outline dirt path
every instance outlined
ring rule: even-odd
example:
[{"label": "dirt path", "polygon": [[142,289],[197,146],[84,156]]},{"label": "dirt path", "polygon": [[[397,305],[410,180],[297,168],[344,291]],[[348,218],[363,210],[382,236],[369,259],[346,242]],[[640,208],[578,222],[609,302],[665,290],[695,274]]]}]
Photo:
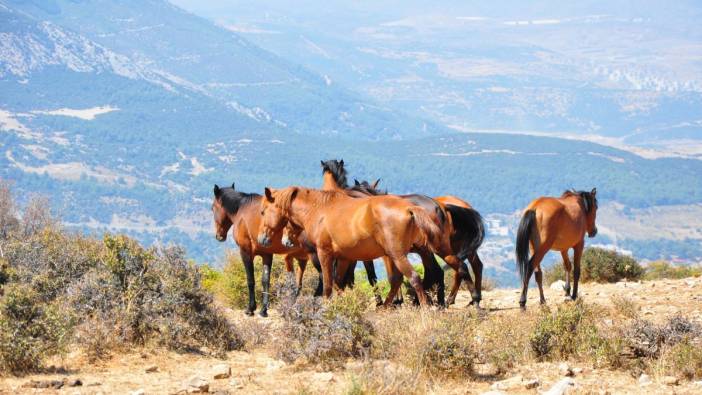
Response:
[{"label": "dirt path", "polygon": [[[181,354],[162,350],[154,351],[136,350],[116,355],[110,360],[92,365],[75,354],[50,362],[65,369],[65,373],[34,374],[22,377],[0,377],[0,393],[129,394],[142,389],[144,394],[174,394],[183,388],[183,381],[196,374],[209,382],[209,392],[253,394],[329,393],[346,394],[351,387],[351,379],[364,364],[357,362],[348,363],[347,368],[331,372],[322,372],[313,367],[289,365],[274,358],[275,351],[269,347],[250,352],[230,352],[224,360],[196,354]],[[581,296],[586,301],[607,306],[612,304],[610,297],[614,295],[626,296],[640,306],[641,316],[658,322],[678,312],[702,324],[702,277],[679,280],[664,280],[653,282],[607,284],[603,285],[587,284],[581,288]],[[593,370],[584,366],[572,365],[583,370],[574,377],[576,393],[614,394],[623,393],[657,393],[702,394],[702,383],[684,382],[677,386],[670,386],[660,382],[660,378],[651,377],[652,383],[644,387],[639,385],[638,379],[622,371]],[[506,378],[521,375],[524,379],[539,378],[539,388],[527,390],[521,387],[503,392],[536,394],[544,391],[563,378],[556,363],[534,363],[509,373]],[[512,289],[499,289],[484,293],[483,307],[489,310],[491,314],[507,314],[519,318],[517,303],[520,291]],[[434,383],[433,392],[454,394],[479,393],[490,391],[495,379],[484,381],[441,381]],[[65,386],[59,390],[22,388],[22,385],[32,380],[62,380],[66,378],[79,378],[84,385],[77,387]],[[230,315],[235,322],[252,319],[277,325],[280,319],[274,310],[270,319],[245,317],[241,312],[231,311]],[[231,378],[213,379],[213,368],[223,362],[231,366]],[[563,290],[548,288],[546,294],[549,305],[564,303]],[[465,309],[471,295],[461,292],[453,309]],[[538,290],[530,289],[528,308],[538,308]],[[146,373],[149,366],[157,366],[157,372]]]}]

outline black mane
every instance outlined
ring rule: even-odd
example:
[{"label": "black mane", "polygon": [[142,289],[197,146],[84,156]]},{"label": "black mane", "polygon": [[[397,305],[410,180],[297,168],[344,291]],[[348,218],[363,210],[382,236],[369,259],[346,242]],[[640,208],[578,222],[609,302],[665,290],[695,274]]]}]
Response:
[{"label": "black mane", "polygon": [[357,182],[354,186],[346,189],[354,191],[360,192],[365,194],[374,196],[381,195],[387,195],[387,190],[383,190],[377,189],[372,186],[366,180],[361,182]]},{"label": "black mane", "polygon": [[221,190],[220,200],[221,198],[221,203],[225,210],[230,214],[236,214],[239,209],[244,206],[256,200],[262,196],[255,193],[245,193],[237,191],[233,188],[229,187],[219,189]]},{"label": "black mane", "polygon": [[322,165],[323,173],[330,172],[339,187],[344,189],[348,188],[347,179],[347,174],[343,164],[343,160],[340,161],[336,160],[329,160],[325,161],[322,161]]},{"label": "black mane", "polygon": [[562,197],[571,196],[579,196],[583,203],[586,213],[590,213],[590,212],[594,206],[595,210],[598,206],[597,198],[593,196],[591,192],[583,191],[577,191],[574,189],[570,189],[572,190],[567,190],[563,192]]}]

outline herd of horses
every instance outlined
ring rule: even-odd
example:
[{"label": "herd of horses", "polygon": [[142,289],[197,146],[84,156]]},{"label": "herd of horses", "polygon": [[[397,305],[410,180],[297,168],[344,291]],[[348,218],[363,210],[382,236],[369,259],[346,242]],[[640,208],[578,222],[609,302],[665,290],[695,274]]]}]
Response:
[{"label": "herd of horses", "polygon": [[[274,254],[284,255],[286,272],[292,274],[297,260],[296,285],[299,292],[307,262],[311,261],[321,276],[314,296],[330,297],[334,286],[340,290],[352,285],[357,261],[363,261],[370,284],[374,286],[377,282],[373,260],[382,257],[391,289],[383,301],[377,294],[378,303],[387,306],[395,302],[404,276],[412,287],[418,303],[423,306],[435,303],[442,306],[453,304],[461,284],[465,282],[472,295],[471,304],[480,309],[483,264],[477,252],[485,237],[485,229],[482,217],[469,203],[455,196],[430,197],[422,194],[394,195],[378,189],[379,179],[373,183],[354,181],[354,185],[349,186],[343,160],[322,161],[323,184],[321,189],[292,186],[276,190],[266,187],[263,195],[237,191],[234,184],[230,187],[214,186],[213,212],[216,240],[224,242],[230,229],[240,252],[247,278],[249,301],[246,313],[253,316],[256,306],[253,258],[261,256],[263,264],[262,280],[263,297],[260,315],[265,317],[269,306],[271,266]],[[540,264],[548,250],[561,251],[566,271],[565,296],[576,299],[585,234],[593,237],[597,234],[596,219],[597,204],[596,189],[591,191],[565,191],[561,197],[541,197],[531,202],[524,212],[517,231],[516,258],[522,281],[521,308],[525,308],[529,280],[534,273],[540,293],[541,303],[545,303]],[[454,279],[447,299],[445,294],[444,273],[437,260],[437,256],[454,270]],[[418,254],[425,271],[422,279],[406,257],[410,252]],[[436,288],[436,302],[425,291]],[[571,247],[574,251],[573,265],[569,261],[568,252]],[[466,262],[471,265],[473,276],[469,272]],[[571,268],[574,286],[571,293]]]}]

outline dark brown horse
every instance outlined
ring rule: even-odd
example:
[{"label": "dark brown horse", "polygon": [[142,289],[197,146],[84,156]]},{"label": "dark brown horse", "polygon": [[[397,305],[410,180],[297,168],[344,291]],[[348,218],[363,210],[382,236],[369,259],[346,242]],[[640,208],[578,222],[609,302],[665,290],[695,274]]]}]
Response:
[{"label": "dark brown horse", "polygon": [[256,256],[261,256],[263,263],[263,271],[261,280],[263,289],[263,300],[259,315],[266,317],[269,304],[270,288],[270,276],[273,254],[285,254],[286,270],[292,271],[292,258],[297,259],[300,269],[304,270],[308,257],[308,253],[298,246],[290,248],[282,245],[280,233],[271,235],[271,242],[264,246],[257,242],[258,231],[261,223],[261,195],[236,191],[233,183],[232,186],[221,188],[215,184],[214,189],[214,199],[212,205],[216,239],[221,242],[226,241],[229,229],[233,228],[232,232],[234,240],[239,247],[240,255],[246,271],[249,299],[249,303],[245,313],[252,315],[256,308],[255,292],[254,269],[253,261]]},{"label": "dark brown horse", "polygon": [[408,260],[407,255],[414,246],[436,246],[442,237],[440,230],[424,211],[406,200],[391,195],[353,198],[340,191],[323,191],[299,187],[289,187],[278,191],[266,188],[261,207],[263,217],[259,239],[260,245],[269,245],[274,235],[279,234],[288,222],[304,230],[308,241],[314,246],[322,267],[324,296],[330,297],[332,289],[332,264],[335,258],[340,260],[335,282],[340,288],[349,261],[370,260],[381,257],[388,257],[386,267],[392,287],[384,304],[390,304],[401,283],[402,276],[406,276],[417,293],[421,306],[428,303],[420,278]]},{"label": "dark brown horse", "polygon": [[[519,304],[521,308],[525,308],[529,281],[533,272],[539,289],[541,305],[545,303],[545,299],[542,286],[543,276],[540,264],[546,253],[550,250],[560,251],[562,256],[566,274],[566,284],[564,288],[566,295],[575,300],[577,296],[580,273],[580,262],[585,243],[584,239],[586,232],[589,237],[595,237],[597,233],[596,220],[596,213],[598,206],[595,188],[589,192],[583,191],[565,191],[560,198],[550,197],[541,197],[532,201],[525,210],[518,229],[516,243],[516,260],[522,282],[522,291]],[[570,290],[570,274],[571,266],[568,255],[569,248],[574,249],[574,258],[573,273],[574,283],[572,296]],[[530,250],[533,255],[529,258]]]}]

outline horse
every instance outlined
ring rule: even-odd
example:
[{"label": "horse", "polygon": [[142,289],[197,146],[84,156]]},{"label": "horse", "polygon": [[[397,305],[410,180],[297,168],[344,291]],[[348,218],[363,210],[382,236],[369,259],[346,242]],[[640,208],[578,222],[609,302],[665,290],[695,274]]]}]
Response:
[{"label": "horse", "polygon": [[[249,299],[249,304],[245,311],[247,315],[252,315],[256,309],[254,270],[253,260],[257,256],[261,256],[263,263],[263,271],[261,280],[263,289],[263,300],[259,315],[266,318],[269,305],[270,287],[270,276],[273,254],[285,254],[285,263],[287,272],[291,273],[293,269],[292,259],[296,259],[302,272],[307,263],[308,253],[299,246],[285,247],[280,240],[280,234],[272,235],[269,245],[264,246],[257,242],[258,231],[261,220],[260,209],[262,196],[254,193],[245,193],[235,190],[235,185],[221,188],[215,184],[214,189],[214,197],[211,209],[214,217],[215,238],[221,242],[225,242],[230,228],[233,228],[232,234],[235,242],[239,247],[240,255],[246,271]],[[303,278],[298,274],[297,283],[299,288]]]},{"label": "horse", "polygon": [[340,287],[349,262],[360,260],[370,260],[380,257],[388,257],[385,261],[391,285],[391,289],[385,301],[386,306],[390,304],[401,283],[402,276],[407,277],[418,296],[420,305],[425,306],[428,302],[420,278],[408,260],[407,255],[413,246],[429,246],[437,245],[442,236],[439,229],[426,212],[406,200],[390,195],[353,198],[340,191],[325,191],[294,186],[275,191],[265,187],[265,198],[261,200],[261,211],[262,219],[258,240],[261,245],[271,245],[274,236],[289,222],[304,230],[307,239],[317,252],[323,272],[323,295],[330,298],[332,290],[332,265],[334,258],[339,259],[339,266],[334,281]]},{"label": "horse", "polygon": [[[466,281],[471,291],[472,299],[470,304],[480,308],[481,294],[481,286],[483,265],[477,254],[477,250],[483,242],[485,233],[484,226],[481,215],[466,202],[454,196],[446,196],[435,198],[417,194],[397,195],[409,200],[427,210],[441,228],[445,236],[449,238],[451,248],[438,248],[439,256],[451,267],[455,270],[454,281],[448,301],[444,301],[444,283],[443,272],[435,259],[434,254],[426,250],[419,249],[412,251],[419,254],[425,269],[425,276],[423,282],[425,290],[437,285],[437,298],[440,305],[451,304],[455,303],[455,298],[462,280]],[[374,195],[384,195],[388,192],[376,189],[381,179],[377,179],[372,185],[366,181],[360,182],[354,179],[354,186],[349,190],[361,196]],[[468,258],[470,262],[476,277],[477,285],[474,286],[467,268],[464,262]],[[345,171],[343,167],[338,171]]]},{"label": "horse", "polygon": [[[540,295],[540,304],[546,303],[543,291],[542,280],[543,276],[540,265],[543,258],[549,250],[560,251],[562,256],[566,274],[565,295],[573,300],[577,298],[580,269],[580,264],[585,242],[585,233],[591,238],[597,236],[596,215],[598,204],[596,196],[596,187],[589,192],[570,190],[565,191],[559,198],[553,197],[540,197],[532,201],[525,210],[522,217],[517,231],[515,255],[518,268],[522,282],[522,291],[519,303],[521,308],[525,310],[528,286],[531,276],[534,272]],[[570,285],[571,264],[567,253],[570,248],[574,249],[573,276],[574,282],[572,296]],[[533,255],[529,258],[530,250]]]}]

